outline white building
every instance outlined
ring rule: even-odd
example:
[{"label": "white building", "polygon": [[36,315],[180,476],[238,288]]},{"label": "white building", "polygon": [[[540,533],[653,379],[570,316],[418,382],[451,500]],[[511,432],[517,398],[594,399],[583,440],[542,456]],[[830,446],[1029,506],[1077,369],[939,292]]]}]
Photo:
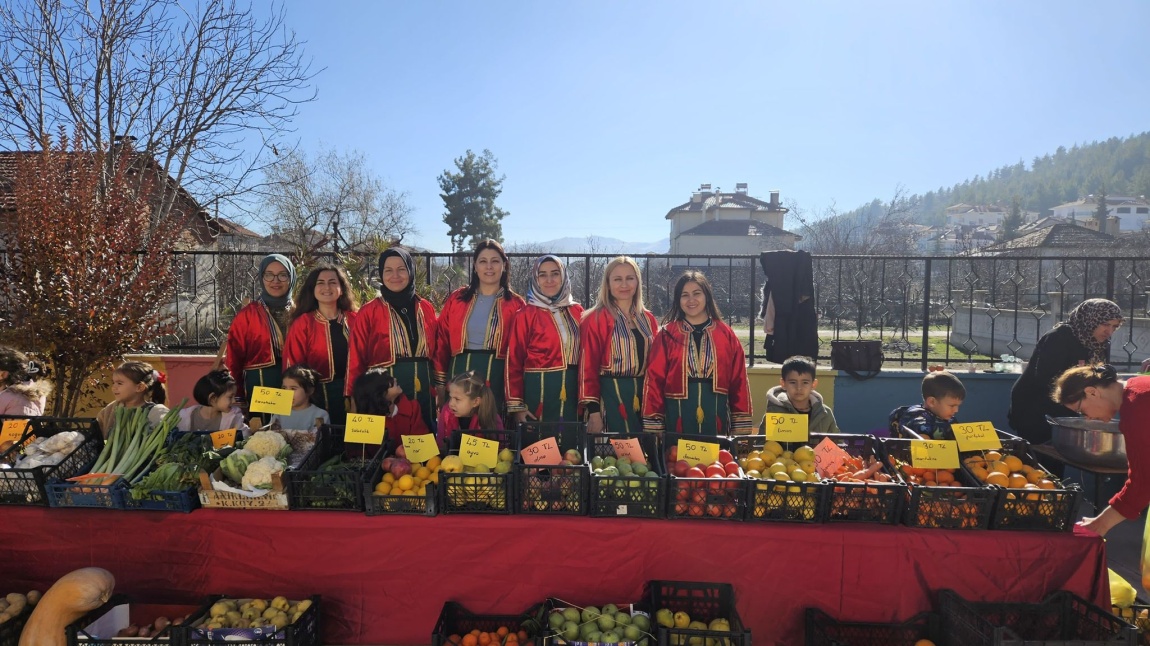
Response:
[{"label": "white building", "polygon": [[[1144,196],[1135,197],[1123,196],[1106,196],[1108,216],[1119,218],[1120,231],[1140,231],[1148,228],[1147,223],[1150,218],[1150,204]],[[1052,208],[1053,216],[1082,223],[1093,219],[1099,203],[1095,195],[1089,195],[1082,199],[1057,206]]]},{"label": "white building", "polygon": [[769,250],[792,249],[801,236],[783,229],[784,218],[788,210],[779,203],[779,191],[771,191],[769,202],[749,196],[746,183],[738,183],[734,193],[725,193],[716,187],[713,191],[710,184],[702,184],[689,201],[670,210],[664,217],[671,221],[670,254],[699,255],[754,254]]},{"label": "white building", "polygon": [[[951,226],[974,227],[999,224],[1009,215],[1010,208],[997,205],[973,205],[961,203],[946,208],[946,224]],[[1023,210],[1021,213],[1023,222],[1027,222],[1035,220],[1038,214]]]}]

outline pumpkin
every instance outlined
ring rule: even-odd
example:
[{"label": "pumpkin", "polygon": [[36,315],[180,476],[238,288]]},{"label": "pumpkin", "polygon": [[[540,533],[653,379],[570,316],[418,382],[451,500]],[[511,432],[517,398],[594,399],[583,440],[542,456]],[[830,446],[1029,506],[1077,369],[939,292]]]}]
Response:
[{"label": "pumpkin", "polygon": [[19,646],[67,646],[66,627],[90,611],[100,607],[111,597],[115,582],[113,574],[101,568],[90,567],[73,571],[60,578],[42,597],[27,621],[20,638]]}]

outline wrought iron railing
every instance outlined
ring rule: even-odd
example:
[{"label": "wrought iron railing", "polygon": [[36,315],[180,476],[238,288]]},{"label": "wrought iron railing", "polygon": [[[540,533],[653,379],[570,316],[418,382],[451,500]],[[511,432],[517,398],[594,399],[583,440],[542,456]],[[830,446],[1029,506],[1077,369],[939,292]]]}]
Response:
[{"label": "wrought iron railing", "polygon": [[[814,281],[821,359],[829,359],[831,340],[867,338],[882,339],[888,363],[925,368],[932,363],[990,365],[1002,354],[1026,355],[1038,338],[1084,298],[1103,297],[1119,303],[1128,322],[1113,338],[1111,361],[1123,368],[1133,368],[1150,350],[1150,257],[1042,257],[814,256]],[[265,252],[200,252],[174,254],[179,276],[170,301],[175,331],[157,342],[158,349],[171,352],[214,352],[222,341],[234,312],[256,294],[258,265]],[[669,309],[676,279],[688,267],[702,270],[712,282],[720,311],[744,341],[751,364],[765,361],[763,329],[757,318],[763,275],[756,256],[699,256],[647,255],[638,257],[647,305],[659,318]],[[416,254],[419,291],[438,305],[471,274],[470,255]],[[567,264],[577,301],[594,302],[604,268],[614,254],[558,254]],[[512,287],[525,293],[532,255],[511,254]],[[360,282],[367,283],[375,270],[374,258],[359,263]]]}]

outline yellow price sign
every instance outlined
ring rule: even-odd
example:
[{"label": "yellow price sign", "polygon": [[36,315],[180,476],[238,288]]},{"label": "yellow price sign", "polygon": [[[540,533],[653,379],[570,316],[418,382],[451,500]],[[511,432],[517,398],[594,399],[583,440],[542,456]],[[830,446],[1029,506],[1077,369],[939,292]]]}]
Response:
[{"label": "yellow price sign", "polygon": [[11,420],[4,420],[1,428],[0,426],[0,443],[10,441],[14,443],[18,442],[30,425],[30,420],[24,419],[13,419]]},{"label": "yellow price sign", "polygon": [[238,429],[232,428],[211,433],[210,436],[212,441],[213,447],[217,449],[235,445],[238,437]]},{"label": "yellow price sign", "polygon": [[959,465],[958,445],[956,441],[930,440],[910,440],[912,466],[916,468],[937,469],[958,469]]},{"label": "yellow price sign", "polygon": [[261,412],[286,416],[291,414],[294,391],[285,389],[258,386],[253,388],[249,409],[252,412]]},{"label": "yellow price sign", "polygon": [[767,439],[782,442],[807,442],[809,438],[809,416],[805,414],[767,413],[764,418],[765,434]]},{"label": "yellow price sign", "polygon": [[975,422],[973,423],[954,423],[951,427],[960,451],[992,450],[1001,448],[1001,442],[996,430],[991,422]]},{"label": "yellow price sign", "polygon": [[344,437],[346,442],[366,444],[382,444],[384,439],[387,417],[382,415],[351,414],[347,415]]},{"label": "yellow price sign", "polygon": [[717,443],[711,443],[692,440],[679,439],[677,446],[677,460],[686,460],[692,467],[699,466],[707,466],[718,460],[720,445]]},{"label": "yellow price sign", "polygon": [[459,451],[459,455],[463,464],[467,466],[482,466],[494,469],[498,465],[499,441],[483,439],[469,434],[462,434]]},{"label": "yellow price sign", "polygon": [[402,436],[402,441],[405,451],[407,459],[411,462],[425,462],[433,457],[440,455],[440,450],[435,438],[434,434],[428,433],[427,434],[409,435]]}]

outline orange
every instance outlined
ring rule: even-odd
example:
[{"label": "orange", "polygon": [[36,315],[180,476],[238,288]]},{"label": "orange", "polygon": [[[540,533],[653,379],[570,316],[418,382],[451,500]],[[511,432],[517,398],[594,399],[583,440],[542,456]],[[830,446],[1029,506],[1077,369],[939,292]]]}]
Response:
[{"label": "orange", "polygon": [[915,642],[914,646],[935,646],[934,642],[928,639],[921,639]]},{"label": "orange", "polygon": [[469,634],[462,637],[461,646],[477,646],[478,640],[476,636],[471,634]]},{"label": "orange", "polygon": [[396,485],[399,489],[405,492],[412,489],[415,486],[414,479],[411,475],[407,474],[401,477],[397,480]]},{"label": "orange", "polygon": [[984,453],[984,457],[987,462],[993,462],[1002,460],[1002,455],[1000,452],[991,450]]},{"label": "orange", "polygon": [[448,637],[449,642],[457,645],[461,644],[462,640],[461,636],[457,634],[453,634]]},{"label": "orange", "polygon": [[481,631],[478,629],[473,629],[469,634],[474,636],[478,639],[479,636]]},{"label": "orange", "polygon": [[937,482],[940,484],[947,484],[954,481],[954,476],[952,472],[948,470],[938,470],[937,473]]},{"label": "orange", "polygon": [[1010,488],[1023,488],[1028,484],[1026,477],[1020,474],[1015,473],[1015,474],[1010,475],[1008,479]]},{"label": "orange", "polygon": [[1035,469],[1029,465],[1023,464],[1020,470],[1022,474],[1029,476]]},{"label": "orange", "polygon": [[484,633],[479,634],[478,641],[478,646],[488,646],[491,642],[491,637],[489,633]]},{"label": "orange", "polygon": [[1003,458],[1003,462],[1008,466],[1011,472],[1017,472],[1021,470],[1023,466],[1023,461],[1016,456],[1008,455]]},{"label": "orange", "polygon": [[1027,481],[1034,484],[1038,484],[1041,480],[1046,479],[1047,475],[1046,473],[1040,470],[1032,470],[1027,473]]},{"label": "orange", "polygon": [[965,458],[963,461],[963,464],[969,467],[977,466],[985,468],[986,460],[981,456],[976,455]]},{"label": "orange", "polygon": [[1057,488],[1056,484],[1052,480],[1046,479],[1042,479],[1037,483],[1039,488],[1043,489],[1052,490]]},{"label": "orange", "polygon": [[990,471],[1001,473],[1004,475],[1010,475],[1011,472],[1009,468],[1004,462],[1000,461],[995,461],[990,463]]},{"label": "orange", "polygon": [[427,480],[430,476],[431,470],[425,466],[417,469],[414,475],[420,480]]},{"label": "orange", "polygon": [[510,631],[506,626],[501,626],[497,629],[496,633],[500,638],[504,637],[508,635]]},{"label": "orange", "polygon": [[435,456],[426,461],[425,465],[429,470],[433,471],[437,470],[441,463],[441,456]]},{"label": "orange", "polygon": [[983,468],[979,467],[972,467],[971,471],[976,478],[981,482],[985,482],[987,478],[988,474],[987,470]]},{"label": "orange", "polygon": [[986,477],[985,483],[989,485],[996,485],[1006,487],[1010,484],[1008,478],[1005,474],[998,472],[992,472]]}]

